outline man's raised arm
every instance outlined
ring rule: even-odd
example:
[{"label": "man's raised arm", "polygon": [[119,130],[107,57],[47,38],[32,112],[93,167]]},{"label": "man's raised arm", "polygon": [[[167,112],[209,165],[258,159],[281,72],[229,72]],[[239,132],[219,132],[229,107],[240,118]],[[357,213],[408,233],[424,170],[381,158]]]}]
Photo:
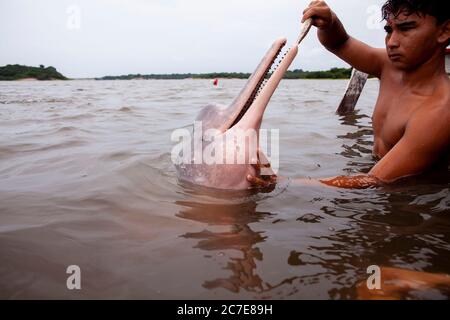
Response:
[{"label": "man's raised arm", "polygon": [[318,37],[320,41],[329,51],[333,53],[356,69],[374,76],[380,78],[384,64],[388,59],[385,49],[379,49],[371,47],[364,43],[349,36],[341,22],[334,12],[328,6],[324,1],[313,1],[305,11],[303,16],[302,21],[312,18],[312,24],[318,28]]}]

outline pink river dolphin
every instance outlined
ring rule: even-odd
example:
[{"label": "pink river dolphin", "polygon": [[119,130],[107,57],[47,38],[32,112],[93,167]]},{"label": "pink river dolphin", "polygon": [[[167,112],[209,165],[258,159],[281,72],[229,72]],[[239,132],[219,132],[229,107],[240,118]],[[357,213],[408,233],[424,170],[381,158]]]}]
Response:
[{"label": "pink river dolphin", "polygon": [[[288,41],[283,38],[275,41],[262,60],[238,96],[229,107],[223,108],[213,105],[206,106],[199,114],[196,120],[196,127],[201,129],[200,144],[192,143],[190,157],[175,165],[179,180],[201,186],[210,188],[226,190],[244,190],[252,187],[246,178],[249,174],[254,176],[260,174],[254,166],[258,159],[263,163],[267,163],[267,157],[259,150],[260,136],[260,129],[264,114],[271,98],[279,84],[298,52],[298,46],[294,45],[286,53],[275,70],[270,74],[270,70],[277,59],[282,49]],[[201,159],[205,153],[210,154],[214,161]],[[264,174],[269,175],[273,173],[269,167]]]}]

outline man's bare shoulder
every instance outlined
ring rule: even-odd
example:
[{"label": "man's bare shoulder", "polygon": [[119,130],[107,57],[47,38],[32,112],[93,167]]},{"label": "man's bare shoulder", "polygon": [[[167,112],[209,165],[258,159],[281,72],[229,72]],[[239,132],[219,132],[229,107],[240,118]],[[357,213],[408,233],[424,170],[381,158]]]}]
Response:
[{"label": "man's bare shoulder", "polygon": [[[412,116],[409,122],[415,126],[413,127],[421,127],[425,130],[432,127],[443,131],[444,136],[450,136],[450,80],[442,83],[436,91],[430,98],[425,100]],[[424,131],[425,135],[428,131]]]},{"label": "man's bare shoulder", "polygon": [[[437,113],[439,113],[442,117],[448,121],[450,116],[450,78],[446,77],[439,85],[434,95],[430,99],[430,109]],[[448,123],[448,124],[450,128],[450,123]]]},{"label": "man's bare shoulder", "polygon": [[437,112],[437,111],[441,112],[443,116],[450,113],[450,78],[446,76],[439,79],[434,86],[434,90],[426,94],[430,96],[423,102],[420,111],[425,111],[429,112],[433,110]]}]

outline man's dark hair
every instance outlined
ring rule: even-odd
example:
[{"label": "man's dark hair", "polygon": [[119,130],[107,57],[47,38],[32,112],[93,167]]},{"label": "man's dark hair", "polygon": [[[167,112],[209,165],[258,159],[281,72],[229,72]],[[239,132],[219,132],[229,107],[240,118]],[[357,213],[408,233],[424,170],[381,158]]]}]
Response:
[{"label": "man's dark hair", "polygon": [[450,19],[450,0],[389,0],[382,6],[382,16],[384,20],[388,19],[389,15],[393,14],[396,18],[402,11],[402,10],[406,9],[408,15],[411,14],[416,14],[424,16],[429,15],[435,17],[437,21],[438,25],[440,25]]}]

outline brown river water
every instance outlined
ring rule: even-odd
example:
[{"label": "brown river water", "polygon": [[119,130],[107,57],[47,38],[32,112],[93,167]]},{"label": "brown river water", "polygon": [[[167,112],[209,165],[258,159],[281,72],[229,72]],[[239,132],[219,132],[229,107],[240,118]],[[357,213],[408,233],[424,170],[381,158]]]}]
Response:
[{"label": "brown river water", "polygon": [[[365,190],[344,190],[283,184],[271,192],[250,195],[216,196],[199,192],[179,183],[170,155],[174,143],[169,139],[173,130],[191,125],[201,107],[209,103],[230,104],[246,81],[225,79],[215,89],[209,80],[155,81],[109,81],[76,80],[57,82],[0,82],[0,298],[14,299],[51,298],[250,299],[357,299],[356,285],[367,280],[367,266],[375,265],[450,275],[450,171],[432,173],[387,187]],[[366,172],[373,166],[371,117],[378,90],[378,81],[368,81],[354,115],[339,117],[334,113],[348,81],[332,80],[292,80],[282,82],[266,112],[263,127],[280,129],[280,175],[288,177],[325,177]],[[66,267],[77,264],[81,270],[81,290],[68,290]],[[409,298],[448,299],[448,290],[410,293]]]}]

